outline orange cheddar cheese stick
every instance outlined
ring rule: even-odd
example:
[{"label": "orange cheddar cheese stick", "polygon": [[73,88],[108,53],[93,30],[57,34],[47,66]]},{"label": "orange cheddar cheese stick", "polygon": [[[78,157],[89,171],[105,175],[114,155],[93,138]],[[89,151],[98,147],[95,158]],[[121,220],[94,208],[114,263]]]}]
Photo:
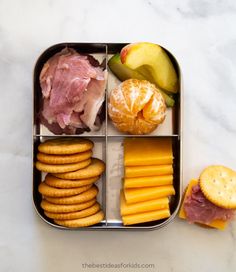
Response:
[{"label": "orange cheddar cheese stick", "polygon": [[143,177],[125,178],[124,181],[124,188],[136,188],[145,187],[158,186],[169,185],[173,184],[173,175],[166,175],[162,176],[157,176]]},{"label": "orange cheddar cheese stick", "polygon": [[173,169],[172,165],[151,165],[147,166],[129,166],[125,167],[125,176],[126,178],[137,177],[157,176],[166,175],[172,175],[173,173]]},{"label": "orange cheddar cheese stick", "polygon": [[122,218],[124,226],[125,225],[129,225],[141,223],[147,222],[154,221],[170,217],[170,213],[169,209],[164,209],[162,210],[152,211],[148,212],[135,214],[123,216]]},{"label": "orange cheddar cheese stick", "polygon": [[169,201],[167,197],[141,202],[131,204],[127,204],[125,200],[125,198],[123,190],[121,190],[120,197],[120,210],[121,216],[146,212],[158,210],[163,209],[168,209],[169,207]]},{"label": "orange cheddar cheese stick", "polygon": [[173,185],[165,185],[167,186],[150,187],[146,188],[130,189],[124,189],[125,199],[128,204],[140,202],[154,199],[166,197],[175,194],[175,191]]},{"label": "orange cheddar cheese stick", "polygon": [[124,141],[124,165],[127,166],[150,165],[161,165],[172,164],[173,161],[172,142],[171,138],[126,138]]}]

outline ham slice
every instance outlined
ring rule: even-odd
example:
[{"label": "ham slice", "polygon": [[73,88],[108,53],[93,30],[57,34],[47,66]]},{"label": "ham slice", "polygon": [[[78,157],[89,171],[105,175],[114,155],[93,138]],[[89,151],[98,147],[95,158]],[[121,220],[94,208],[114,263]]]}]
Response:
[{"label": "ham slice", "polygon": [[105,96],[106,74],[98,64],[96,60],[91,56],[86,56],[78,54],[74,49],[66,48],[60,52],[51,57],[45,64],[40,75],[40,82],[43,98],[42,118],[44,119],[43,123],[53,132],[58,131],[58,126],[56,130],[54,128],[56,123],[66,133],[75,134],[77,129],[99,130],[101,123],[95,121],[99,119],[98,114],[104,101]]},{"label": "ham slice", "polygon": [[92,130],[97,130],[100,128],[95,123],[97,115],[97,114],[102,105],[104,101],[104,96],[103,91],[105,88],[105,80],[101,81],[103,80],[97,81],[99,80],[92,79],[88,85],[87,89],[84,93],[83,97],[78,105],[77,110],[80,111],[84,109],[83,113],[80,117],[84,124]]},{"label": "ham slice", "polygon": [[233,218],[234,214],[234,210],[230,209],[225,209],[217,206],[212,203],[207,199],[206,198],[202,192],[200,187],[198,183],[197,185],[193,186],[191,195],[187,196],[183,206],[187,217],[188,221],[192,223],[196,222],[197,223],[209,224],[210,223],[214,220],[220,220],[227,221]]}]

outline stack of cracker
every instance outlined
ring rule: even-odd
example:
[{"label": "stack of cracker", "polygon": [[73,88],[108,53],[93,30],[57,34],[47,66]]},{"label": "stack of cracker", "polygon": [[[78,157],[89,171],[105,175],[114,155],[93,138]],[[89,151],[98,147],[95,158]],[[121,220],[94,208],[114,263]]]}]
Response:
[{"label": "stack of cracker", "polygon": [[173,160],[172,143],[171,138],[125,138],[124,143],[124,188],[121,192],[120,199],[120,209],[122,218],[124,225],[128,225],[147,222],[167,218],[170,216],[169,201],[169,196],[174,195],[175,191],[173,185]]},{"label": "stack of cracker", "polygon": [[48,140],[40,144],[38,148],[36,167],[39,170],[47,173],[44,181],[40,183],[38,189],[43,198],[41,204],[41,206],[44,211],[45,215],[59,225],[70,227],[83,227],[93,225],[103,220],[104,216],[99,204],[96,200],[98,189],[94,183],[99,179],[105,168],[104,162],[98,159],[92,157],[93,142],[87,139],[73,138],[58,138],[56,139]]}]

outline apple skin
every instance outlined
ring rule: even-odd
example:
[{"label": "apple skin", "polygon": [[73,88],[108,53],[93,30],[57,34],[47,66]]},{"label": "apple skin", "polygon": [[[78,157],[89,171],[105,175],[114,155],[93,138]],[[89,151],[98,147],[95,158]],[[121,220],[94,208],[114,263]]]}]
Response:
[{"label": "apple skin", "polygon": [[134,49],[134,48],[136,44],[134,42],[133,44],[129,44],[122,48],[121,52],[120,53],[120,58],[122,63],[124,64],[126,59],[127,55],[132,48]]},{"label": "apple skin", "polygon": [[129,44],[122,49],[120,54],[121,62],[129,68],[140,73],[145,76],[148,80],[156,84],[160,88],[170,93],[177,93],[179,84],[177,74],[173,65],[169,57],[162,47],[156,44],[152,43],[144,42]]},{"label": "apple skin", "polygon": [[108,65],[110,69],[116,76],[120,81],[124,81],[131,78],[143,80],[147,79],[144,76],[138,72],[131,69],[122,64],[119,53],[117,53],[111,57],[108,62]]}]

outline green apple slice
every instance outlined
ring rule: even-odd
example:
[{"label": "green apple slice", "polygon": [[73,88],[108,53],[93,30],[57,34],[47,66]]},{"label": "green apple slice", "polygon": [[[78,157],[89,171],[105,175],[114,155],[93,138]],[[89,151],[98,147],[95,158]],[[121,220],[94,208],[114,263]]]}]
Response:
[{"label": "green apple slice", "polygon": [[173,65],[169,57],[165,51],[158,45],[152,43],[143,42],[139,43],[130,44],[124,47],[121,51],[120,57],[123,64],[129,68],[149,77],[152,79],[151,81],[155,83],[159,87],[167,92],[176,93],[178,92],[178,79],[177,74]]}]

